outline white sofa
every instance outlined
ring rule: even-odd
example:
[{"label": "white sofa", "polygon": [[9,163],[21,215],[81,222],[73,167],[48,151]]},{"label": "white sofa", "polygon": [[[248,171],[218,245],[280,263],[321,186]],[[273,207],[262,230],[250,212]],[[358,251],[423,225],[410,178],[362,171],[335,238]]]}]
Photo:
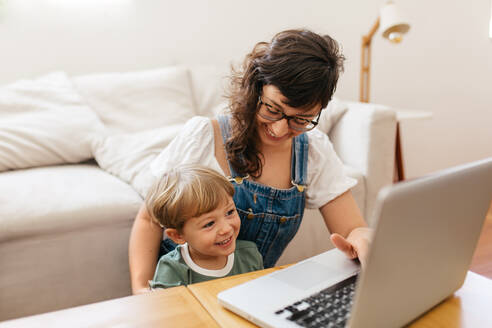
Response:
[{"label": "white sofa", "polygon": [[[0,200],[0,321],[129,295],[131,291],[128,266],[128,241],[133,220],[142,201],[142,196],[151,180],[147,166],[176,133],[185,121],[195,115],[213,116],[224,108],[223,89],[223,71],[212,67],[167,67],[162,69],[129,73],[97,74],[70,77],[60,72],[32,80],[24,80],[0,88]],[[319,128],[328,133],[349,174],[360,182],[353,190],[355,198],[366,218],[371,223],[371,213],[378,189],[392,182],[396,120],[394,111],[383,106],[334,100],[323,113]],[[318,211],[308,210],[298,233],[278,263],[293,262],[331,248],[326,230]]]}]

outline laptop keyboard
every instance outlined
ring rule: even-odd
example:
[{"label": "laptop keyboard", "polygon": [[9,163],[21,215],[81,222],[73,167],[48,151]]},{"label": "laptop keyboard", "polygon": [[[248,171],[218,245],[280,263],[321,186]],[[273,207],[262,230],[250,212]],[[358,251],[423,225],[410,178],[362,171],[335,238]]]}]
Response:
[{"label": "laptop keyboard", "polygon": [[330,287],[275,312],[276,315],[282,316],[289,320],[294,322],[303,327],[309,328],[326,327],[333,328],[344,327],[350,315],[350,311],[353,301],[353,297],[355,293],[356,275],[355,275]]}]

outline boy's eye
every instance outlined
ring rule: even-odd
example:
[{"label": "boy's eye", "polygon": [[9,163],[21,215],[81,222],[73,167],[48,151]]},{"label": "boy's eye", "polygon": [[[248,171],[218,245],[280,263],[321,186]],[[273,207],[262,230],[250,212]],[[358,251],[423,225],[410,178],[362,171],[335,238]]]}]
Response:
[{"label": "boy's eye", "polygon": [[236,210],[234,209],[229,209],[231,210],[227,211],[226,216],[230,216],[234,214]]},{"label": "boy's eye", "polygon": [[209,222],[202,227],[204,228],[208,228],[212,226],[213,226],[214,222],[215,221],[211,221]]}]

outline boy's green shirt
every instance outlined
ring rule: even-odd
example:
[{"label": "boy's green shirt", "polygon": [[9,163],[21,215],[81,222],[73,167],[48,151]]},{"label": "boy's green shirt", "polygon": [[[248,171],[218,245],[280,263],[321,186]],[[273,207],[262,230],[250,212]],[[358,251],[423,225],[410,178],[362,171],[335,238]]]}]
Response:
[{"label": "boy's green shirt", "polygon": [[[194,271],[186,264],[181,254],[182,245],[178,245],[175,250],[168,253],[161,257],[157,265],[156,271],[153,280],[149,281],[150,288],[166,288],[195,283],[216,279],[220,277],[207,276]],[[255,243],[250,241],[236,240],[236,248],[234,252],[234,263],[232,269],[224,277],[263,269],[263,261]]]}]

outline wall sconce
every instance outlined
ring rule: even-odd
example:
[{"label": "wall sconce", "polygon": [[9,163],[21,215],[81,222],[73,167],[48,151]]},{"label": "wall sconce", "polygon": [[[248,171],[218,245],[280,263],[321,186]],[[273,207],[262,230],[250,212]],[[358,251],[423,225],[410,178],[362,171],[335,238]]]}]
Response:
[{"label": "wall sconce", "polygon": [[370,67],[371,53],[371,44],[372,38],[379,28],[383,37],[393,43],[397,43],[401,42],[403,35],[408,32],[410,25],[402,20],[398,13],[396,6],[393,2],[389,1],[381,8],[379,16],[367,35],[362,36],[361,70],[360,77],[360,102],[369,102]]}]

